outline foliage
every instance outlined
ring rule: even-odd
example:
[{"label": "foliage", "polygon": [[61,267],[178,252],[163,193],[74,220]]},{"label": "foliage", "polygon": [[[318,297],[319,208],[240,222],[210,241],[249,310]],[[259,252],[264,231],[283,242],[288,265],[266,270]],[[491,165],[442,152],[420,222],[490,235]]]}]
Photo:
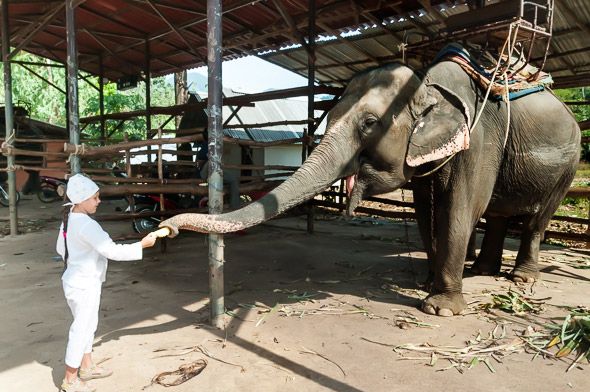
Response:
[{"label": "foliage", "polygon": [[[540,353],[558,358],[564,358],[574,353],[575,357],[565,372],[569,371],[584,360],[590,363],[590,313],[587,308],[577,308],[572,310],[565,318],[561,324],[553,324],[545,325],[546,331],[533,333],[523,338],[534,348]],[[557,346],[558,350],[555,354],[548,351]]]},{"label": "foliage", "polygon": [[[65,95],[45,81],[35,76],[23,66],[16,64],[11,66],[12,74],[13,104],[27,108],[31,117],[42,121],[61,126],[66,126],[66,102]],[[108,83],[104,85],[105,113],[125,112],[145,109],[145,83],[139,83],[135,89],[121,92],[117,90],[115,83]],[[80,117],[99,115],[98,76],[85,76],[87,80],[79,78],[78,87]],[[174,87],[162,78],[151,79],[151,106],[169,106],[174,104]],[[34,65],[26,66],[47,80],[65,91],[66,79],[66,70],[63,68]],[[145,117],[138,117],[125,122],[123,126],[112,134],[112,138],[121,138],[124,131],[128,132],[131,138],[145,138],[146,122]],[[14,60],[57,65],[53,61],[24,52],[20,52]],[[100,125],[96,123],[84,128],[84,134],[88,137],[100,137]],[[152,116],[152,129],[157,127],[165,120],[160,116]],[[107,133],[112,132],[118,126],[118,121],[107,121]],[[0,101],[4,102],[4,88],[0,88]],[[1,80],[3,86],[3,67],[0,63]]]},{"label": "foliage", "polygon": [[493,302],[481,305],[484,310],[488,310],[492,308],[497,308],[509,313],[521,314],[528,313],[539,313],[541,310],[541,306],[542,302],[531,298],[528,298],[513,291],[509,290],[506,294],[491,294]]},{"label": "foliage", "polygon": [[[590,100],[590,88],[586,87],[574,88],[558,90],[554,91],[558,98],[563,101],[583,101]],[[568,105],[574,114],[576,119],[578,122],[583,121],[590,120],[590,105]],[[590,143],[582,143],[582,149],[581,158],[585,161],[590,161]],[[590,130],[582,131],[582,136],[590,136]]]}]

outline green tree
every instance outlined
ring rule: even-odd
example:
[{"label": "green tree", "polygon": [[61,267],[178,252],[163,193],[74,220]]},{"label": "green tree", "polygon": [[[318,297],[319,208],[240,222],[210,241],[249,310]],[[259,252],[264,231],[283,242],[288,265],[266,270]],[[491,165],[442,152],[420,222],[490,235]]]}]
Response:
[{"label": "green tree", "polygon": [[[22,106],[28,110],[31,117],[42,121],[61,126],[66,126],[66,98],[64,93],[53,87],[50,82],[65,92],[66,69],[57,67],[30,65],[22,66],[14,63],[11,68],[12,72],[13,101],[15,105]],[[115,83],[109,83],[104,85],[105,107],[105,113],[125,112],[145,109],[145,83],[141,83],[134,89],[122,92],[117,90]],[[88,82],[80,78],[78,82],[79,104],[79,111],[80,117],[99,115],[99,95],[97,90],[98,84],[98,76],[88,76]],[[116,129],[119,121],[107,121],[107,132],[113,139],[121,139],[124,132],[128,132],[134,138],[145,138],[146,124],[145,117],[138,117],[126,121],[122,127]],[[151,79],[151,106],[169,106],[174,104],[174,87],[162,77]],[[42,63],[50,65],[59,65],[53,61],[25,52],[20,52],[14,60]],[[90,124],[82,133],[87,137],[95,138],[100,136],[100,123]],[[165,120],[166,116],[152,116],[152,128],[156,128]],[[0,101],[4,102],[4,89],[0,88]],[[3,84],[3,68],[0,62],[0,78]],[[34,75],[30,70],[43,77],[46,81]],[[173,122],[168,127],[173,127]]]},{"label": "green tree", "polygon": [[[574,88],[555,90],[555,94],[563,101],[586,101],[590,100],[590,87],[582,87],[580,88]],[[580,105],[568,105],[574,114],[578,122],[590,120],[590,105],[586,104]],[[586,142],[582,142],[582,147],[581,158],[585,161],[590,161],[590,144]],[[582,131],[582,137],[586,137],[590,136],[590,130]]]}]

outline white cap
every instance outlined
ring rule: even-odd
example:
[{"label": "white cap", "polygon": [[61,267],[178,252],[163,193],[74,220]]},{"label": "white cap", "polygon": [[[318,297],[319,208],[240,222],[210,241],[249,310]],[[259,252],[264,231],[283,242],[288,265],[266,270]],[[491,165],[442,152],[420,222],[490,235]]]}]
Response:
[{"label": "white cap", "polygon": [[78,204],[88,199],[94,195],[99,189],[98,185],[93,181],[89,178],[81,174],[76,174],[68,180],[66,191],[66,194],[72,204]]}]

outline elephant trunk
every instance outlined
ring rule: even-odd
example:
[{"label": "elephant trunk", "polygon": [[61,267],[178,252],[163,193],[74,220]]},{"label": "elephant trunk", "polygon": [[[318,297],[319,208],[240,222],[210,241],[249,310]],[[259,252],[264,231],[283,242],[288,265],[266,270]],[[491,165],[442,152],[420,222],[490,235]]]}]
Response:
[{"label": "elephant trunk", "polygon": [[268,220],[322,192],[336,180],[341,177],[352,173],[354,164],[352,164],[355,151],[350,141],[345,142],[339,141],[330,133],[325,136],[323,140],[299,169],[283,183],[259,200],[252,203],[241,209],[226,213],[217,215],[187,213],[177,215],[161,223],[159,227],[168,227],[173,231],[173,235],[178,234],[178,229],[182,229],[206,233],[224,233],[242,230]]}]

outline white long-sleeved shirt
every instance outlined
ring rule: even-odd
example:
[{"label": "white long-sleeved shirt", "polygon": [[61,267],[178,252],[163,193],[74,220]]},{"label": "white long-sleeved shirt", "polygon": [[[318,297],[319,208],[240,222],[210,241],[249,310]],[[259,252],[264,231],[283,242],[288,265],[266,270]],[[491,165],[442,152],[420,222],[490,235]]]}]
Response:
[{"label": "white long-sleeved shirt", "polygon": [[[142,259],[142,247],[140,242],[129,244],[116,244],[97,222],[86,214],[72,212],[69,216],[67,235],[68,257],[66,270],[62,277],[63,282],[73,287],[84,288],[105,282],[108,259],[123,261]],[[64,258],[65,250],[62,224],[60,228],[56,246],[57,252]]]}]

